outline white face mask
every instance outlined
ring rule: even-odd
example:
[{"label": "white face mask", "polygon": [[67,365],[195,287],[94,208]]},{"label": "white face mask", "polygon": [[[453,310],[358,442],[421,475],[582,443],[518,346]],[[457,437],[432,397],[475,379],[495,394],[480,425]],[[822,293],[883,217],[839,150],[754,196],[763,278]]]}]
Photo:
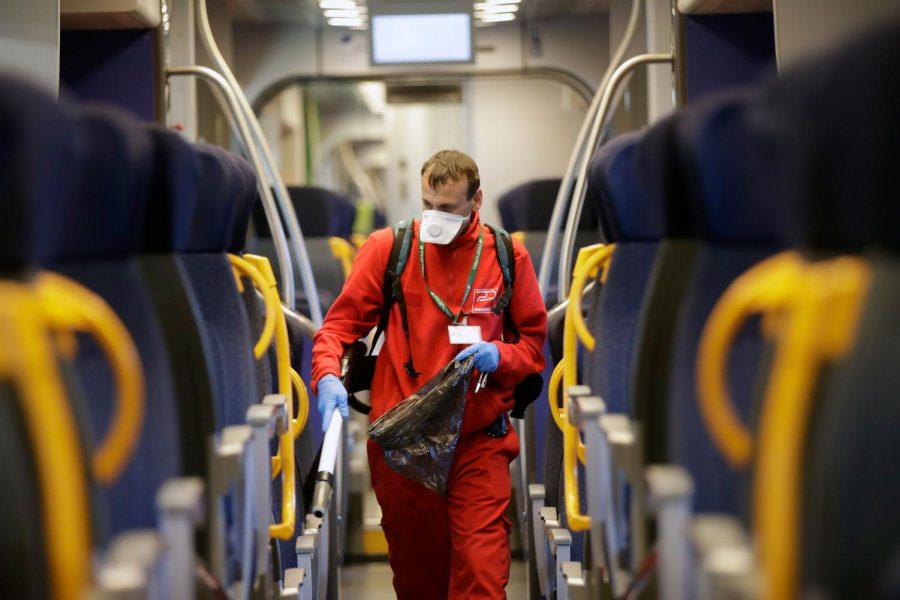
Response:
[{"label": "white face mask", "polygon": [[444,245],[448,244],[454,240],[463,227],[471,218],[471,214],[467,216],[463,216],[445,212],[433,210],[424,210],[422,214],[422,218],[420,230],[420,237],[423,242]]}]

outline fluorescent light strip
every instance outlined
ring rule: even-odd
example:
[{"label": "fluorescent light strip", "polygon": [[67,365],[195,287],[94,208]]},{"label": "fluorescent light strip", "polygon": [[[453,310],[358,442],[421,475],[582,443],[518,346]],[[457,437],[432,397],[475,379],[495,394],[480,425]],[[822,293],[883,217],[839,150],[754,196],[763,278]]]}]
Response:
[{"label": "fluorescent light strip", "polygon": [[506,12],[507,13],[486,14],[476,15],[477,18],[486,23],[502,22],[515,20],[516,16],[512,13]]},{"label": "fluorescent light strip", "polygon": [[489,4],[497,5],[495,4],[520,4],[522,0],[483,0],[483,2],[475,4]]},{"label": "fluorescent light strip", "polygon": [[363,25],[364,21],[360,18],[333,18],[328,20],[328,25],[335,26],[355,27],[359,27]]},{"label": "fluorescent light strip", "polygon": [[351,9],[327,9],[329,10],[324,10],[323,15],[326,18],[360,18],[360,14],[357,10]]},{"label": "fluorescent light strip", "polygon": [[357,8],[356,4],[354,0],[319,0],[319,7],[323,9],[355,9]]},{"label": "fluorescent light strip", "polygon": [[475,10],[485,14],[516,13],[520,8],[516,5],[497,5],[480,3],[475,5]]}]

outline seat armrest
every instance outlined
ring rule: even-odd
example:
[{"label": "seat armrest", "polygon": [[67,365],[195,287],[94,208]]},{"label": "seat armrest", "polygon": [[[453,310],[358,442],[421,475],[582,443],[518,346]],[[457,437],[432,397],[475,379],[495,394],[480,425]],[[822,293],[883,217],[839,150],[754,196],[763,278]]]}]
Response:
[{"label": "seat armrest", "polygon": [[696,577],[688,537],[693,491],[693,482],[688,472],[680,466],[664,465],[649,466],[646,472],[646,478],[650,504],[657,512],[660,589],[666,590],[663,600],[687,600],[696,597],[695,581]]},{"label": "seat armrest", "polygon": [[749,600],[762,597],[761,575],[748,537],[741,523],[733,517],[725,515],[702,515],[694,518],[690,531],[690,540],[699,566],[698,573],[699,578],[696,589],[700,600],[711,600],[724,597],[740,600]]},{"label": "seat armrest", "polygon": [[163,563],[163,584],[165,597],[188,600],[194,596],[195,560],[196,553],[194,539],[195,527],[203,522],[205,517],[205,486],[200,478],[190,477],[169,480],[164,483],[157,494],[156,502],[160,531],[165,548]]},{"label": "seat armrest", "polygon": [[104,559],[97,572],[95,588],[92,597],[103,600],[129,600],[133,598],[166,597],[165,593],[162,564],[164,557],[165,547],[163,541],[155,530],[139,530],[123,533],[114,538]]}]

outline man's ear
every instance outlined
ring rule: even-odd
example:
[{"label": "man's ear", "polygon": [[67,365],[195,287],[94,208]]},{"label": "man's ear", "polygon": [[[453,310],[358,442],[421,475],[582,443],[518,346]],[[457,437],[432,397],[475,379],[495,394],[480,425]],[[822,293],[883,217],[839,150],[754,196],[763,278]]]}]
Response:
[{"label": "man's ear", "polygon": [[481,207],[482,203],[483,196],[482,189],[479,189],[473,197],[473,211],[479,211]]}]

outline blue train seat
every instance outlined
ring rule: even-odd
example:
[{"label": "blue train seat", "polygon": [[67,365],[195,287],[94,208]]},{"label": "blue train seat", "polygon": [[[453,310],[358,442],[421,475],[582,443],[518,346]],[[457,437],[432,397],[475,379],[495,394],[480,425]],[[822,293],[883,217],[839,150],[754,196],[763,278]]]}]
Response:
[{"label": "blue train seat", "polygon": [[[759,155],[766,147],[766,133],[755,126],[753,106],[756,95],[740,92],[711,99],[683,112],[677,126],[677,144],[683,147],[682,154],[689,162],[684,172],[694,179],[688,184],[695,204],[692,212],[698,237],[701,241],[680,312],[670,376],[667,443],[669,461],[686,467],[695,480],[695,507],[698,512],[719,512],[747,518],[749,476],[732,469],[713,445],[699,410],[696,388],[695,367],[699,337],[711,310],[730,283],[745,270],[784,247],[787,207],[775,203],[776,194],[769,193],[764,171],[758,170]],[[738,334],[728,366],[728,380],[735,404],[747,422],[754,423],[758,396],[757,379],[766,366],[765,347],[757,320],[750,320]]]},{"label": "blue train seat", "polygon": [[[180,425],[170,364],[161,327],[135,257],[139,249],[154,157],[149,137],[137,123],[124,115],[105,109],[84,108],[76,114],[86,138],[77,191],[57,210],[64,224],[51,258],[44,266],[80,283],[103,298],[121,319],[136,344],[144,370],[146,393],[144,425],[133,457],[121,477],[108,489],[101,490],[104,539],[127,529],[156,527],[155,493],[163,482],[182,473]],[[91,445],[108,429],[114,391],[113,379],[100,348],[91,339],[80,339],[74,366],[88,409]]]},{"label": "blue train seat", "polygon": [[208,442],[215,429],[214,408],[216,401],[210,375],[214,372],[207,329],[201,318],[197,299],[178,258],[185,250],[190,234],[189,228],[200,184],[200,160],[192,146],[175,132],[156,127],[147,129],[155,148],[155,166],[144,226],[143,243],[139,260],[142,275],[158,316],[171,365],[181,423],[181,441],[185,474],[205,477],[208,473]]},{"label": "blue train seat", "polygon": [[632,361],[627,383],[631,386],[629,412],[641,424],[644,441],[644,456],[647,464],[666,461],[666,447],[668,382],[678,314],[695,260],[698,244],[691,216],[693,212],[689,198],[692,193],[691,184],[685,174],[687,166],[675,140],[681,116],[676,114],[660,121],[645,132],[635,152],[634,163],[646,203],[662,212],[663,237],[659,240],[653,265],[641,304],[633,356],[623,359]]},{"label": "blue train seat", "polygon": [[227,152],[214,146],[199,144],[195,146],[201,162],[201,183],[195,209],[190,221],[189,235],[185,247],[185,252],[179,258],[198,303],[201,318],[208,331],[214,369],[212,376],[215,397],[216,431],[226,426],[244,424],[248,406],[258,401],[257,367],[252,351],[255,341],[253,337],[248,316],[226,253],[232,244],[240,196],[239,176]]},{"label": "blue train seat", "polygon": [[900,150],[900,120],[896,108],[900,99],[900,29],[895,22],[812,63],[787,74],[768,88],[761,101],[770,128],[783,140],[778,153],[770,153],[770,162],[783,165],[779,175],[796,199],[792,242],[804,250],[810,260],[844,253],[862,254],[871,269],[869,289],[850,352],[819,374],[805,445],[804,483],[800,509],[802,585],[818,595],[839,598],[886,598],[897,597],[900,549],[900,528],[895,511],[900,501],[900,404],[896,401],[900,377],[900,320],[897,316],[900,299],[900,182],[895,169]]},{"label": "blue train seat", "polygon": [[[26,279],[35,265],[44,263],[51,257],[63,220],[57,217],[57,208],[76,187],[79,160],[84,140],[83,133],[74,119],[44,92],[13,78],[0,77],[0,278]],[[0,497],[0,587],[5,593],[18,598],[45,598],[50,596],[50,582],[48,578],[47,534],[42,512],[43,496],[35,464],[33,443],[20,408],[21,397],[17,389],[5,377],[0,386],[0,478],[5,484],[5,491]],[[87,474],[87,456],[81,458]]]},{"label": "blue train seat", "polygon": [[631,414],[630,392],[633,369],[632,363],[641,305],[660,241],[665,234],[665,205],[652,203],[641,187],[635,164],[635,152],[640,136],[636,133],[622,135],[606,144],[595,154],[590,166],[588,192],[601,207],[601,216],[607,240],[616,244],[602,293],[596,295],[596,302],[590,313],[590,329],[596,340],[595,350],[586,357],[585,382],[603,399],[609,412]]}]

